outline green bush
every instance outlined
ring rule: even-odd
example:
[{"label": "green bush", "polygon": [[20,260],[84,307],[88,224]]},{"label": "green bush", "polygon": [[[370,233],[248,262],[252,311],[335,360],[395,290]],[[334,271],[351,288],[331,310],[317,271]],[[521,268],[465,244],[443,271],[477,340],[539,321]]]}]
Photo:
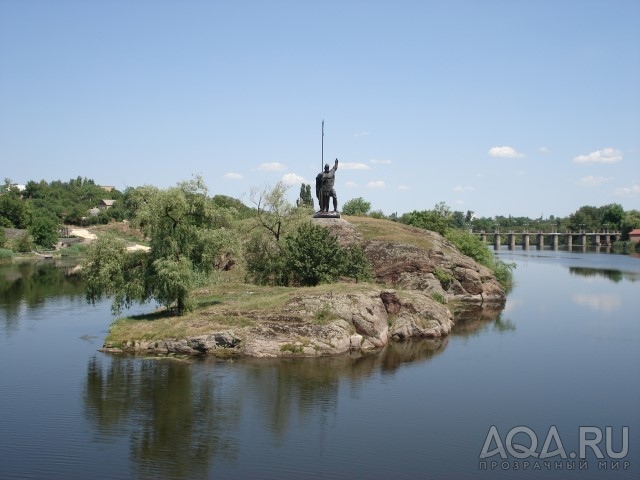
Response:
[{"label": "green bush", "polygon": [[0,262],[4,261],[11,260],[13,256],[13,251],[9,249],[4,248],[0,248]]},{"label": "green bush", "polygon": [[341,250],[335,237],[331,235],[328,229],[310,223],[306,223],[299,226],[293,234],[286,236],[284,244],[284,260],[287,270],[291,272],[294,283],[304,286],[313,286],[323,283],[329,283],[334,281],[341,275]]},{"label": "green bush", "polygon": [[448,290],[454,278],[452,274],[441,269],[436,269],[433,273],[434,275],[439,281],[444,291]]},{"label": "green bush", "polygon": [[445,233],[445,237],[459,249],[464,254],[472,258],[492,271],[501,285],[508,290],[513,286],[513,280],[512,271],[515,267],[515,263],[507,263],[495,257],[487,247],[477,236],[466,231],[454,229],[450,229]]}]

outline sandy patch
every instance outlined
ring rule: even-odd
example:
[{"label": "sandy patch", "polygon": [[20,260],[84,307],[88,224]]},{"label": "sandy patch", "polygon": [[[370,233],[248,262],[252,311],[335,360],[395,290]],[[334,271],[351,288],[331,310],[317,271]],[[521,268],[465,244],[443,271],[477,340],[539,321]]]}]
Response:
[{"label": "sandy patch", "polygon": [[90,232],[86,229],[71,229],[70,234],[70,235],[83,238],[89,240],[94,240],[98,237],[95,234]]}]

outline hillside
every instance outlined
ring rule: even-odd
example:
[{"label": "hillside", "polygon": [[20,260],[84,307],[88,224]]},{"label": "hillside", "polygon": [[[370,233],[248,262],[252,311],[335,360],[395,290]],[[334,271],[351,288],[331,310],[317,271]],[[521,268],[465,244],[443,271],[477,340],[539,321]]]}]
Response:
[{"label": "hillside", "polygon": [[160,354],[239,354],[259,357],[270,356],[303,355],[307,356],[336,354],[352,351],[369,351],[379,349],[389,342],[419,337],[431,338],[448,336],[454,324],[454,310],[460,305],[473,305],[479,313],[485,307],[494,312],[504,305],[505,292],[489,270],[462,254],[449,242],[438,234],[393,222],[365,217],[348,217],[341,219],[314,219],[328,228],[342,244],[361,243],[373,269],[374,281],[370,283],[343,282],[308,288],[264,287],[237,282],[238,275],[222,276],[218,285],[196,291],[197,310],[180,317],[170,317],[161,311],[141,317],[115,320],[104,346],[104,351]]}]

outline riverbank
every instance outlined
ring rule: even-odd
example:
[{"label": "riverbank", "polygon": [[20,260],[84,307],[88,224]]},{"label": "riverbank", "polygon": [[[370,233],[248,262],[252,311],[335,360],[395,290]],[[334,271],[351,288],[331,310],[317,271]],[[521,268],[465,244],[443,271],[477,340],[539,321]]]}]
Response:
[{"label": "riverbank", "polygon": [[448,241],[436,233],[384,220],[354,217],[348,219],[317,219],[318,223],[330,229],[342,245],[360,243],[373,269],[373,281],[369,283],[342,282],[307,288],[263,287],[220,279],[217,284],[194,292],[197,309],[178,318],[167,311],[159,311],[143,316],[119,319],[113,322],[102,351],[160,355],[183,354],[244,355],[258,357],[333,355],[355,350],[372,351],[381,348],[389,342],[414,338],[434,338],[449,335],[453,326],[453,305],[468,303],[501,308],[505,300],[505,291],[490,270],[461,253]]}]

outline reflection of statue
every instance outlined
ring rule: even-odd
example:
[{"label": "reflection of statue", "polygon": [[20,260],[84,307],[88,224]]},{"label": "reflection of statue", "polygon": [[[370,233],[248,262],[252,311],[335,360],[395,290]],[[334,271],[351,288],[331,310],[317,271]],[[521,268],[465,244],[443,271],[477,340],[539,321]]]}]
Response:
[{"label": "reflection of statue", "polygon": [[333,212],[337,214],[337,196],[334,188],[335,176],[335,172],[338,167],[338,159],[336,158],[334,166],[330,169],[329,164],[324,165],[324,171],[318,174],[316,178],[316,195],[318,199],[320,207],[320,212],[329,212],[329,199],[333,197]]}]

